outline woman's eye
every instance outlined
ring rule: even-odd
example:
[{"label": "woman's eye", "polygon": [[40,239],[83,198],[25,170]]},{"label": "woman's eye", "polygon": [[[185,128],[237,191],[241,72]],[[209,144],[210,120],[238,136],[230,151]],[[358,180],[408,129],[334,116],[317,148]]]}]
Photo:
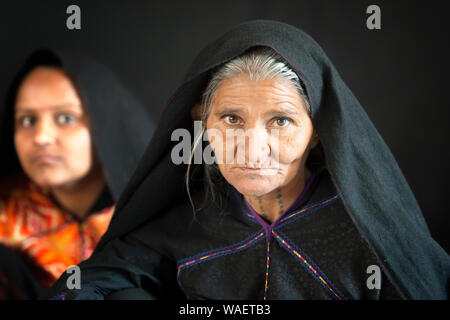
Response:
[{"label": "woman's eye", "polygon": [[226,115],[224,118],[226,123],[232,125],[238,124],[239,122],[239,121],[238,117],[231,115]]},{"label": "woman's eye", "polygon": [[74,116],[66,114],[59,114],[61,115],[57,115],[56,122],[57,120],[57,123],[62,125],[67,124],[73,123],[77,120],[76,119]]},{"label": "woman's eye", "polygon": [[287,126],[290,122],[290,120],[286,118],[279,118],[274,121],[275,125],[279,127],[283,127]]},{"label": "woman's eye", "polygon": [[33,126],[36,122],[36,117],[32,116],[24,116],[20,118],[19,119],[18,121],[20,126],[26,128]]}]

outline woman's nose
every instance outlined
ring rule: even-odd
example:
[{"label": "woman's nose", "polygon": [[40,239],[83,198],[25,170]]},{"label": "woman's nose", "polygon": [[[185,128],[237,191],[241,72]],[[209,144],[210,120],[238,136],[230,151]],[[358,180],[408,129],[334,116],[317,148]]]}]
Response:
[{"label": "woman's nose", "polygon": [[53,144],[55,141],[57,133],[57,129],[50,119],[40,119],[36,125],[34,133],[34,143],[38,145],[42,145]]},{"label": "woman's nose", "polygon": [[259,163],[262,164],[266,162],[270,155],[269,138],[267,132],[264,128],[253,128],[245,131],[244,139],[239,139],[242,140],[238,144],[238,152],[241,156],[244,155],[245,163],[250,164],[255,164]]}]

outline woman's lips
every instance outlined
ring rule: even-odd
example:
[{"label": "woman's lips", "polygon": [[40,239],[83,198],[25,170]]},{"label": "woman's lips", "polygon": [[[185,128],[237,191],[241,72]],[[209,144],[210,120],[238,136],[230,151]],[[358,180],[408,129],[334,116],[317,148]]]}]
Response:
[{"label": "woman's lips", "polygon": [[243,173],[247,173],[258,174],[263,175],[272,174],[278,170],[275,168],[261,168],[243,167],[237,167],[234,169],[237,169],[243,172]]},{"label": "woman's lips", "polygon": [[55,155],[51,154],[38,154],[40,155],[33,156],[31,160],[32,163],[35,164],[54,164],[59,163],[63,161],[63,158],[60,156]]}]

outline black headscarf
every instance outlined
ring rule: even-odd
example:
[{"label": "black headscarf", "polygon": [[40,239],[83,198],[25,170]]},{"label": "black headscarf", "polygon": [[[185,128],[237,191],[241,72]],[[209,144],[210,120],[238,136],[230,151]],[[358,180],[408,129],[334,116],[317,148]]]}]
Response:
[{"label": "black headscarf", "polygon": [[25,76],[37,66],[44,66],[61,67],[72,81],[82,102],[90,117],[91,127],[91,134],[97,155],[101,163],[106,182],[114,201],[117,201],[120,195],[134,171],[155,129],[155,123],[150,117],[149,113],[137,99],[107,67],[80,53],[66,52],[61,50],[39,49],[32,53],[14,78],[7,94],[6,104],[0,112],[0,146],[2,154],[2,160],[0,170],[0,178],[21,169],[13,143],[13,109],[18,89]]},{"label": "black headscarf", "polygon": [[170,158],[171,148],[175,143],[171,141],[171,132],[178,128],[192,129],[190,110],[198,100],[214,68],[242,54],[247,50],[256,46],[270,47],[284,57],[304,83],[312,110],[312,120],[324,150],[325,162],[336,188],[341,195],[347,212],[388,276],[406,298],[419,299],[447,298],[447,283],[450,273],[450,259],[444,250],[432,239],[418,204],[392,154],[356,98],[348,88],[323,50],[312,38],[299,29],[282,23],[270,21],[251,21],[237,26],[206,47],[197,57],[190,68],[184,82],[171,98],[162,115],[157,128],[136,172],[119,201],[109,229],[95,250],[100,251],[108,241],[128,233],[146,221],[165,213],[178,202],[187,200],[184,179],[187,165],[174,165]]}]

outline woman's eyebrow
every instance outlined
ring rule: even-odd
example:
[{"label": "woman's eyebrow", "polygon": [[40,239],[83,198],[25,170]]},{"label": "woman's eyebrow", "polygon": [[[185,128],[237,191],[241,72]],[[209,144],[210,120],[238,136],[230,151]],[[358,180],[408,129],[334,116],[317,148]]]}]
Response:
[{"label": "woman's eyebrow", "polygon": [[64,104],[60,105],[56,105],[36,108],[24,106],[16,106],[15,108],[15,112],[32,112],[44,110],[56,110],[54,111],[61,110],[68,110],[68,109],[72,110],[81,108],[81,105],[73,104]]},{"label": "woman's eyebrow", "polygon": [[239,108],[233,107],[227,107],[225,106],[215,112],[216,115],[221,116],[229,114],[237,114],[244,115],[248,114],[247,110]]},{"label": "woman's eyebrow", "polygon": [[[275,107],[274,109],[268,111],[263,114],[265,116],[298,116],[300,113],[298,109],[292,105],[288,103],[284,103],[282,104],[284,105]],[[248,111],[244,108],[240,108],[223,106],[218,110],[214,113],[218,116],[223,116],[228,114],[247,115]],[[277,105],[281,104],[277,103]]]},{"label": "woman's eyebrow", "polygon": [[300,113],[298,109],[294,107],[282,106],[283,107],[278,107],[275,109],[273,109],[264,113],[264,116],[289,116],[298,116]]}]

